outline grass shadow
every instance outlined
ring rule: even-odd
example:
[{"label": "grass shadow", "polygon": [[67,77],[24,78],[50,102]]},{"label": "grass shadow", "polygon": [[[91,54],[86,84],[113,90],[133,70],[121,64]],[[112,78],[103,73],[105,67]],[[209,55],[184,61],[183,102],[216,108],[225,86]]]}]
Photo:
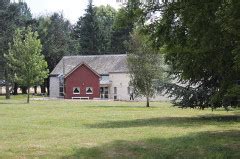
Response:
[{"label": "grass shadow", "polygon": [[219,122],[228,124],[232,122],[240,122],[240,115],[229,115],[227,116],[209,116],[189,117],[162,117],[158,118],[140,119],[132,120],[114,121],[110,121],[102,123],[91,124],[85,125],[86,127],[93,128],[125,128],[134,127],[153,126],[157,126],[155,127],[162,126],[166,126],[173,127],[171,126],[177,127],[175,126],[182,127],[189,127],[207,125],[215,125],[219,124]]},{"label": "grass shadow", "polygon": [[0,105],[24,105],[29,103],[26,102],[21,102],[17,101],[19,102],[0,102]]},{"label": "grass shadow", "polygon": [[217,132],[205,132],[190,134],[186,136],[179,137],[173,138],[152,138],[144,140],[136,141],[123,141],[125,140],[118,141],[114,141],[110,143],[105,144],[90,148],[73,148],[73,154],[68,155],[61,158],[99,158],[97,159],[106,158],[126,158],[137,159],[146,158],[150,159],[159,158],[234,158],[240,158],[240,131],[232,130],[233,131]]}]

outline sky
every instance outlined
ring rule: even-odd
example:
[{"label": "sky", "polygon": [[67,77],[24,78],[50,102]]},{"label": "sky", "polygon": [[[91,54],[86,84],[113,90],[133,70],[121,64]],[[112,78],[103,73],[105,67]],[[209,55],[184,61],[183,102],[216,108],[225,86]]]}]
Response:
[{"label": "sky", "polygon": [[[34,17],[42,15],[45,15],[50,14],[54,12],[62,12],[65,18],[71,21],[71,23],[76,23],[79,17],[83,15],[87,6],[88,2],[88,0],[24,0],[28,5]],[[118,8],[119,6],[118,4],[117,6],[116,0],[93,0],[93,4],[96,6],[102,5],[106,5],[108,4],[114,7],[114,8]]]}]

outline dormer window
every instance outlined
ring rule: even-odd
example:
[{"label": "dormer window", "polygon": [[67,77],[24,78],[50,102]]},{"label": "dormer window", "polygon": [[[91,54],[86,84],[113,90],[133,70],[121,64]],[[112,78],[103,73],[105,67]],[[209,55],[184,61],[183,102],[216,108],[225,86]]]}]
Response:
[{"label": "dormer window", "polygon": [[80,87],[73,87],[73,94],[80,94]]}]

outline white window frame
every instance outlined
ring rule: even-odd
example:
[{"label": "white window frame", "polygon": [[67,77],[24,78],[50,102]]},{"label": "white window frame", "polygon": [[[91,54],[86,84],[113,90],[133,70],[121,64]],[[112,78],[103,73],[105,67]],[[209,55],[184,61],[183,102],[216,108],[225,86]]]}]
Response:
[{"label": "white window frame", "polygon": [[[93,87],[86,87],[86,93],[87,94],[93,94],[93,89]],[[89,88],[90,88],[92,91],[91,93],[89,93],[87,91]]]},{"label": "white window frame", "polygon": [[[73,87],[73,94],[80,94],[81,90],[80,91],[80,87]],[[74,90],[77,89],[79,90],[79,93],[75,93]]]}]

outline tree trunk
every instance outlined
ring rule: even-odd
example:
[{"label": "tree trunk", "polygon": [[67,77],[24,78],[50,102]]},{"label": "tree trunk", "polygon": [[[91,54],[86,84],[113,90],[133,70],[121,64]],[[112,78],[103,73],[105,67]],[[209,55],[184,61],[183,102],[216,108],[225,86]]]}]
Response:
[{"label": "tree trunk", "polygon": [[28,87],[27,90],[28,95],[27,96],[27,103],[29,103],[30,99],[29,101],[30,97],[30,87]]},{"label": "tree trunk", "polygon": [[41,85],[41,93],[46,93],[46,91],[45,84]]},{"label": "tree trunk", "polygon": [[29,88],[25,87],[21,87],[22,91],[22,94],[27,94],[27,89]]},{"label": "tree trunk", "polygon": [[6,99],[10,99],[10,86],[8,77],[8,73],[6,69],[5,72],[5,79],[6,93]]},{"label": "tree trunk", "polygon": [[6,79],[6,84],[5,82],[6,86],[6,99],[10,99],[10,86],[8,81]]},{"label": "tree trunk", "polygon": [[13,94],[14,95],[18,95],[18,84],[16,83],[14,83]]},{"label": "tree trunk", "polygon": [[147,97],[147,100],[146,107],[150,107],[149,101],[149,97]]},{"label": "tree trunk", "polygon": [[37,86],[34,86],[34,93],[36,96],[37,92]]}]

